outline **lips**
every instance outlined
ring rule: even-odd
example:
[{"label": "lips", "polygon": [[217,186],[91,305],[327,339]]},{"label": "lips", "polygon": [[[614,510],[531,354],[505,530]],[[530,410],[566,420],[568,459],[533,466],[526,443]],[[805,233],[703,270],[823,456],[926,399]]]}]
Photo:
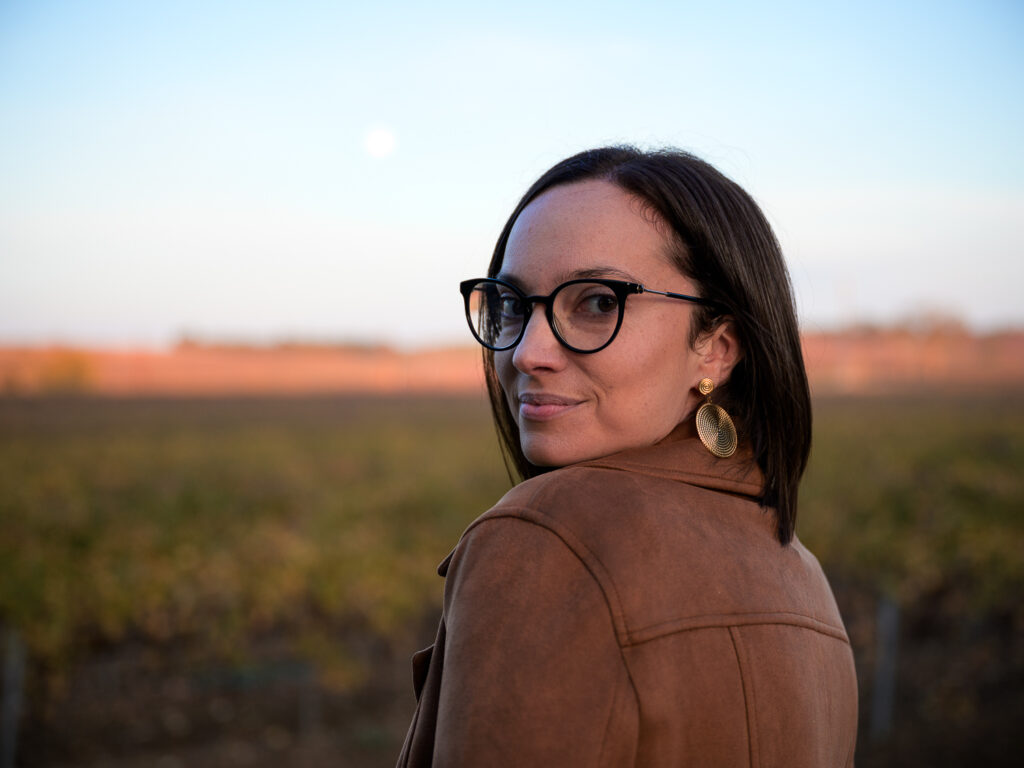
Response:
[{"label": "lips", "polygon": [[519,409],[520,418],[529,420],[542,421],[558,417],[579,405],[582,401],[577,399],[554,394],[525,392],[518,395]]}]

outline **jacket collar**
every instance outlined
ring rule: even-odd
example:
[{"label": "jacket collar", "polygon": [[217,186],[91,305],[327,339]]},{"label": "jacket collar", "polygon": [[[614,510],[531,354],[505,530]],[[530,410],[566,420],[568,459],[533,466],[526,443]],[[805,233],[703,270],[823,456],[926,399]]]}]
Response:
[{"label": "jacket collar", "polygon": [[[630,449],[605,457],[576,464],[569,467],[587,467],[634,472],[677,481],[712,490],[744,495],[759,501],[763,493],[764,477],[753,456],[750,446],[741,442],[733,456],[726,458],[716,457],[707,450],[697,436],[695,421],[691,418],[681,423],[667,436],[652,446]],[[438,566],[439,575],[445,577],[455,549]]]},{"label": "jacket collar", "polygon": [[602,458],[584,462],[576,466],[637,472],[651,476],[681,481],[699,487],[760,498],[763,494],[764,476],[753,457],[750,446],[742,442],[732,457],[720,458],[710,453],[698,439],[694,419],[688,419],[676,427],[670,434],[653,446],[628,450]]}]

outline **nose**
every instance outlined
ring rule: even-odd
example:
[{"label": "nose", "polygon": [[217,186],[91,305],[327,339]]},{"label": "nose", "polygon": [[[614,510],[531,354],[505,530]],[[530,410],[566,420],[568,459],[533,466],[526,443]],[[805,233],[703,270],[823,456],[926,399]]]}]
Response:
[{"label": "nose", "polygon": [[557,370],[564,365],[566,351],[555,336],[546,316],[544,305],[536,304],[529,318],[523,336],[513,351],[512,361],[515,368],[523,373],[530,373],[536,370]]}]

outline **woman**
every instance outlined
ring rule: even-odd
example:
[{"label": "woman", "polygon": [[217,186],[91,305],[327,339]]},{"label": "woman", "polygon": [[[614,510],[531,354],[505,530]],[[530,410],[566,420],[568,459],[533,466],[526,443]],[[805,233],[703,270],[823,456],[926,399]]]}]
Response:
[{"label": "woman", "polygon": [[829,586],[816,560],[794,537],[797,486],[809,453],[811,411],[789,279],[778,244],[758,207],[743,190],[698,158],[676,151],[645,153],[625,146],[583,152],[552,167],[525,194],[498,239],[487,277],[462,283],[470,327],[484,348],[488,391],[505,455],[524,480],[470,527],[438,571],[446,578],[443,615],[435,644],[413,658],[418,706],[398,764],[412,766],[851,766],[857,717],[856,681],[849,642]]}]

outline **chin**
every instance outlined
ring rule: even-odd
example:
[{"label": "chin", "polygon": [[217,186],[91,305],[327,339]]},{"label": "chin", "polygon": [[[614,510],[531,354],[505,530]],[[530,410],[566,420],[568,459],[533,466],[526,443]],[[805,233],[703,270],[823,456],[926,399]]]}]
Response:
[{"label": "chin", "polygon": [[552,441],[542,438],[525,436],[521,438],[521,445],[524,455],[531,464],[539,467],[556,468],[599,457],[602,454],[584,450],[580,447],[562,444],[552,444]]}]

